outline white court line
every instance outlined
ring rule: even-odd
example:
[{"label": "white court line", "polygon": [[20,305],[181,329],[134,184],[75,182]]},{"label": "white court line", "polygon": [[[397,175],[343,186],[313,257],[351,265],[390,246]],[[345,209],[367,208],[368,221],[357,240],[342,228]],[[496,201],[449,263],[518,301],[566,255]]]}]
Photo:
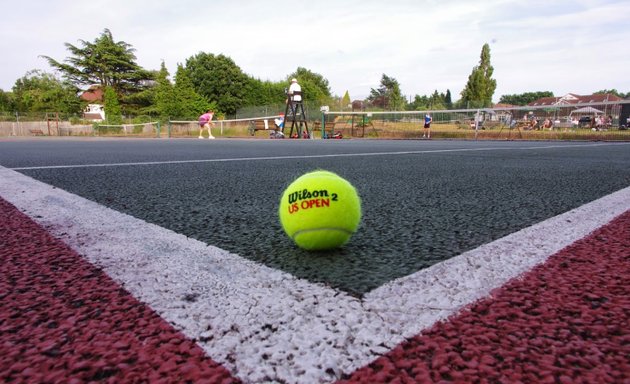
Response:
[{"label": "white court line", "polygon": [[387,152],[370,152],[331,154],[308,155],[282,156],[248,157],[238,158],[203,159],[193,160],[158,161],[142,162],[107,163],[64,165],[17,167],[9,168],[15,170],[31,170],[54,169],[81,168],[104,167],[131,166],[165,165],[174,164],[212,163],[246,161],[282,160],[293,159],[328,158],[365,156],[389,156],[417,154],[486,151],[550,149],[555,148],[565,148],[588,147],[610,145],[629,145],[630,143],[607,143],[585,144],[556,145],[521,147],[497,147],[475,148],[444,149],[434,150],[401,151]]},{"label": "white court line", "polygon": [[361,300],[320,284],[314,284],[119,212],[0,166],[0,195],[108,274],[138,299],[147,304],[188,337],[196,340],[212,359],[221,363],[244,382],[330,382],[365,365],[401,342],[449,316],[555,253],[630,209],[630,187],[408,276],[391,282],[370,292]]}]

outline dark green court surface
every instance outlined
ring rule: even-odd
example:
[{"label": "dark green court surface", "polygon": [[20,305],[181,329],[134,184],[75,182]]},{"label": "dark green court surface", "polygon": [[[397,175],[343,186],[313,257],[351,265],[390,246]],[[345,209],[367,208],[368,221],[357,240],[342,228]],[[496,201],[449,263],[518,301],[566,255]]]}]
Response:
[{"label": "dark green court surface", "polygon": [[[599,143],[477,142],[440,141],[299,140],[216,140],[212,142],[191,140],[105,140],[101,141],[46,141],[0,142],[0,164],[9,168],[56,165],[155,162],[173,162],[139,165],[31,169],[19,169],[22,173],[115,209],[314,282],[321,282],[359,296],[393,279],[404,276],[606,195],[630,185],[630,144]],[[296,248],[283,232],[277,218],[279,197],[286,186],[297,176],[315,169],[326,169],[337,173],[354,183],[362,198],[363,218],[359,231],[345,247],[331,252],[311,253]],[[176,163],[180,160],[216,160]]]}]

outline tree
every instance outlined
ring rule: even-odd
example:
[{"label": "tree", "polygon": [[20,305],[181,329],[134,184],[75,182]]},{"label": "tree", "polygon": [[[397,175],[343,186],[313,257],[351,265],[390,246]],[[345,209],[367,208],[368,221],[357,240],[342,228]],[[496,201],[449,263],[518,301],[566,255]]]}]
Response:
[{"label": "tree", "polygon": [[154,102],[154,107],[159,119],[163,122],[167,122],[171,116],[175,117],[175,100],[173,84],[171,82],[168,78],[169,74],[164,62],[162,61],[160,70],[156,76],[156,82]]},{"label": "tree", "polygon": [[15,110],[15,105],[13,95],[11,92],[6,92],[1,89],[0,90],[0,111],[2,111],[6,112]]},{"label": "tree", "polygon": [[52,67],[60,71],[66,79],[78,86],[100,85],[104,89],[111,86],[119,96],[128,95],[143,90],[147,85],[147,81],[152,79],[151,73],[137,65],[134,50],[131,45],[123,41],[115,41],[109,29],[105,29],[101,35],[93,42],[80,40],[80,47],[67,43],[65,45],[72,55],[61,62],[47,56],[43,56]]},{"label": "tree", "polygon": [[487,43],[483,45],[480,57],[479,65],[474,67],[471,74],[469,75],[468,82],[461,93],[462,98],[461,101],[472,107],[487,107],[492,105],[492,99],[496,86],[496,80],[491,78],[494,70],[490,62],[490,48]]},{"label": "tree", "polygon": [[426,96],[415,95],[414,99],[407,107],[408,110],[417,111],[426,110],[430,109],[429,104],[430,106],[429,98]]},{"label": "tree", "polygon": [[195,91],[206,98],[208,102],[214,102],[220,111],[227,114],[235,114],[237,110],[246,104],[247,91],[253,86],[248,76],[242,72],[241,68],[236,65],[232,59],[221,54],[216,56],[215,55],[202,52],[187,59],[185,69]]},{"label": "tree", "polygon": [[284,90],[285,86],[284,82],[278,82],[264,81],[250,77],[244,99],[244,106],[261,106],[284,103],[286,96]]},{"label": "tree", "polygon": [[344,108],[350,105],[351,101],[348,90],[347,89],[344,95],[341,100],[341,107]]},{"label": "tree", "polygon": [[611,94],[617,96],[621,98],[625,98],[630,97],[630,92],[629,92],[625,94],[616,90],[617,89],[613,89],[607,90],[609,89],[603,89],[605,90],[600,90],[596,92],[593,93],[596,94]]},{"label": "tree", "polygon": [[81,102],[77,95],[78,89],[68,82],[62,81],[52,74],[37,70],[33,70],[26,73],[26,75],[16,81],[13,87],[13,93],[14,105],[17,110],[23,112],[59,112],[72,114],[81,112]]},{"label": "tree", "polygon": [[432,110],[441,110],[446,109],[445,104],[445,95],[440,93],[439,94],[437,90],[435,90],[433,94],[430,96],[429,101],[429,108]]},{"label": "tree", "polygon": [[217,103],[211,103],[204,97],[197,92],[189,76],[189,72],[181,65],[179,65],[175,76],[175,84],[173,88],[173,103],[171,104],[173,117],[189,120],[194,120],[204,112],[211,108],[220,113],[220,107],[217,109]]},{"label": "tree", "polygon": [[116,91],[110,86],[104,88],[104,107],[105,117],[108,124],[122,124],[122,111],[118,99]]},{"label": "tree", "polygon": [[446,107],[446,109],[452,109],[453,107],[453,105],[451,93],[449,89],[447,89],[446,94],[444,98],[444,103]]},{"label": "tree", "polygon": [[402,95],[398,81],[394,78],[383,74],[380,84],[380,87],[376,89],[372,88],[370,94],[366,100],[373,105],[384,109],[395,110],[402,110],[405,106],[405,100]]},{"label": "tree", "polygon": [[524,106],[534,101],[544,97],[552,97],[554,96],[553,92],[549,91],[540,91],[536,92],[527,92],[520,94],[502,95],[499,101],[499,103],[515,105]]}]

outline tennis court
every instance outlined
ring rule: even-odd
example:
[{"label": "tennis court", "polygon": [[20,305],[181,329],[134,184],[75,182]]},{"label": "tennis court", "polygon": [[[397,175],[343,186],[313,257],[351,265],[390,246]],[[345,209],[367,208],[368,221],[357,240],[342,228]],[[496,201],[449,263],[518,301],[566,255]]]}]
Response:
[{"label": "tennis court", "polygon": [[[232,377],[248,382],[326,382],[350,378],[353,373],[439,321],[448,318],[513,279],[624,214],[630,209],[630,144],[601,142],[512,142],[384,140],[268,140],[231,139],[208,141],[185,139],[48,139],[9,139],[0,141],[1,197],[18,208],[148,306],[188,339],[196,341],[208,357],[227,369]],[[363,218],[358,232],[343,249],[313,254],[296,248],[283,232],[277,219],[278,200],[285,187],[300,174],[317,169],[334,171],[354,184],[362,198]],[[628,254],[627,242],[613,250]],[[627,353],[627,344],[616,352]]]}]

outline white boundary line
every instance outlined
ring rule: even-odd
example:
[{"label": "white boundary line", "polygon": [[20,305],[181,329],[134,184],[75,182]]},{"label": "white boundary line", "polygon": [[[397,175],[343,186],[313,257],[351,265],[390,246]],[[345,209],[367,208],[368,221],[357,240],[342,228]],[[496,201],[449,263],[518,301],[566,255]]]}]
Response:
[{"label": "white boundary line", "polygon": [[458,152],[467,152],[515,150],[553,149],[562,148],[591,147],[595,146],[616,145],[630,145],[630,143],[621,143],[574,144],[566,145],[553,145],[521,147],[497,147],[475,148],[442,149],[430,150],[405,151],[383,152],[368,152],[314,155],[276,156],[232,158],[207,159],[189,160],[161,161],[139,162],[107,163],[87,164],[65,165],[41,166],[21,167],[14,167],[9,169],[18,170],[58,169],[77,168],[106,167],[129,166],[165,165],[174,164],[208,163],[221,162],[253,161],[276,160],[298,159],[321,158],[325,158],[369,156],[390,156],[420,154],[445,153]]},{"label": "white boundary line", "polygon": [[401,342],[481,297],[544,260],[552,254],[572,243],[630,209],[630,187],[406,277],[391,282],[368,293],[362,301],[320,284],[313,284],[163,228],[118,212],[0,166],[0,195],[21,210],[94,264],[100,266],[116,281],[191,339],[195,339],[213,360],[221,363],[244,382],[330,382],[365,365]]}]

